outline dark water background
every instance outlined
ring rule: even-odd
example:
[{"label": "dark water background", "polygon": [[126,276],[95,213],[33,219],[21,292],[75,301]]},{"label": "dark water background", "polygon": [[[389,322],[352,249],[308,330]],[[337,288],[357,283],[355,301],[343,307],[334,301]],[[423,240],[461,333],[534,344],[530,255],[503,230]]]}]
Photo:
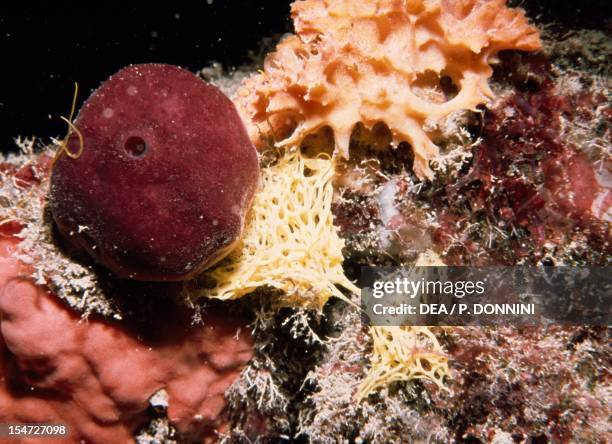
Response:
[{"label": "dark water background", "polygon": [[249,51],[257,50],[263,37],[290,31],[289,0],[213,0],[210,5],[206,0],[184,2],[127,2],[111,4],[107,2],[76,2],[70,7],[52,2],[8,8],[5,4],[0,9],[0,56],[2,60],[0,75],[0,146],[3,152],[14,149],[13,137],[34,135],[43,140],[64,135],[66,128],[59,116],[68,114],[75,81],[79,83],[79,103],[83,102],[96,87],[111,74],[130,63],[159,62],[176,64],[196,72],[214,60],[230,66],[247,63]]}]

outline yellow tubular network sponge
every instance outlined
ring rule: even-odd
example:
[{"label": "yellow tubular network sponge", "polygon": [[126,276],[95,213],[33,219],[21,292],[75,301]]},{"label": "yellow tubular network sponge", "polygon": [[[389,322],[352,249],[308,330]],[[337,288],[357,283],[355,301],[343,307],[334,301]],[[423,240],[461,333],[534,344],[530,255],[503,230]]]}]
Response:
[{"label": "yellow tubular network sponge", "polygon": [[432,381],[439,387],[445,389],[443,378],[449,374],[448,359],[445,355],[442,348],[430,327],[403,327],[398,326],[388,327],[375,326],[370,328],[373,344],[373,351],[370,359],[371,363],[371,368],[357,391],[357,399],[362,399],[372,392],[397,381],[407,381],[417,379],[422,379]]},{"label": "yellow tubular network sponge", "polygon": [[[371,326],[370,330],[373,346],[373,350],[370,359],[371,368],[357,391],[356,399],[363,399],[370,393],[396,381],[407,381],[415,379],[422,379],[431,381],[441,388],[446,389],[444,385],[444,378],[449,375],[448,359],[436,337],[431,327],[411,326]],[[414,266],[446,266],[440,257],[434,252],[430,250],[420,254]]]},{"label": "yellow tubular network sponge", "polygon": [[217,283],[214,288],[205,292],[205,296],[221,299],[231,299],[243,296],[260,287],[269,287],[283,291],[286,295],[283,301],[288,305],[321,309],[332,295],[346,299],[338,285],[358,295],[359,289],[346,278],[342,269],[344,241],[338,236],[338,230],[333,224],[331,206],[333,194],[332,179],[334,172],[334,161],[328,157],[304,158],[297,149],[284,152],[276,164],[262,170],[262,189],[256,196],[242,242],[227,259],[207,274]]},{"label": "yellow tubular network sponge", "polygon": [[[538,50],[541,45],[537,29],[529,24],[522,10],[508,9],[504,0],[301,0],[291,5],[296,34],[284,39],[266,59],[263,71],[247,79],[237,93],[235,100],[248,128],[252,141],[262,144],[271,138],[282,138],[280,145],[298,145],[308,135],[328,125],[334,132],[336,153],[348,158],[349,140],[355,124],[359,122],[370,129],[378,122],[384,122],[391,130],[394,144],[404,141],[411,143],[415,156],[414,171],[421,178],[433,176],[428,162],[437,158],[438,148],[423,129],[457,110],[474,109],[494,96],[487,82],[493,71],[490,66],[499,51],[507,49]],[[442,77],[448,77],[458,88],[457,96],[451,97],[442,92]]]}]

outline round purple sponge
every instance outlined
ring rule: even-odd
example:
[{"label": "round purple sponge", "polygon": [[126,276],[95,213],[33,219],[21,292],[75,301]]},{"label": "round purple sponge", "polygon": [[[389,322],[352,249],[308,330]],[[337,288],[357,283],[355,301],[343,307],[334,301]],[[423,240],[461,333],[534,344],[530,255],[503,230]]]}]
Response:
[{"label": "round purple sponge", "polygon": [[[259,181],[259,169],[257,153],[232,102],[218,90],[184,69],[166,64],[132,65],[119,71],[90,96],[79,112],[74,125],[84,140],[82,153],[76,160],[64,153],[57,160],[52,170],[49,206],[60,233],[70,244],[86,251],[97,261],[118,275],[140,280],[167,281],[183,280],[194,276],[224,257],[239,239]],[[71,153],[78,153],[80,144],[77,134],[71,134],[67,147]]]}]

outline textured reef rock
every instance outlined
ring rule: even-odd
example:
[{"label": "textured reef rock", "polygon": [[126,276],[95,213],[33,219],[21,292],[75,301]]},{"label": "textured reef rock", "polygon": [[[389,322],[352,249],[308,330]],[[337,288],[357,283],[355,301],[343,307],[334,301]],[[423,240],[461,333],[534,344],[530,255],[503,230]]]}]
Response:
[{"label": "textured reef rock", "polygon": [[422,381],[390,385],[360,402],[355,402],[355,395],[364,376],[364,359],[367,355],[368,341],[360,325],[357,312],[338,304],[329,319],[337,331],[325,345],[325,351],[305,379],[299,412],[296,430],[314,443],[357,442],[380,443],[509,443],[567,443],[572,442],[605,443],[610,432],[608,421],[610,410],[608,403],[612,360],[609,329],[589,327],[569,328],[490,328],[482,327],[456,328],[440,337],[449,358],[450,376],[446,381],[449,392],[437,389],[433,383]]},{"label": "textured reef rock", "polygon": [[360,123],[369,130],[382,121],[390,130],[393,143],[410,142],[414,155],[414,170],[418,177],[433,177],[429,162],[437,159],[439,149],[433,142],[426,128],[455,111],[475,108],[494,96],[487,82],[492,73],[491,64],[500,50],[511,49],[532,51],[541,48],[538,30],[529,24],[522,11],[506,8],[504,0],[434,1],[416,1],[370,0],[357,2],[350,0],[306,0],[293,3],[292,12],[296,34],[284,39],[266,59],[263,72],[246,80],[236,97],[239,108],[245,118],[251,139],[262,145],[271,137],[284,145],[300,144],[305,136],[327,126],[333,130],[336,151],[344,157],[349,157],[349,143],[355,124]]},{"label": "textured reef rock", "polygon": [[610,343],[610,330],[606,328],[584,327],[567,328],[553,326],[546,328],[464,328],[455,330],[448,347],[454,372],[448,383],[454,394],[450,397],[432,395],[433,403],[441,416],[446,417],[448,426],[455,430],[455,438],[473,442],[486,442],[506,436],[515,442],[590,443],[607,442],[610,434],[609,417],[609,390],[612,383]]},{"label": "textured reef rock", "polygon": [[69,442],[85,441],[94,443],[129,442],[138,428],[148,421],[149,398],[161,390],[167,393],[167,415],[178,436],[187,439],[213,439],[219,430],[227,426],[225,391],[235,380],[253,354],[250,337],[239,320],[220,310],[211,310],[203,316],[204,325],[190,326],[190,317],[171,304],[160,306],[145,328],[137,328],[130,322],[111,322],[93,319],[83,320],[45,288],[35,285],[29,276],[31,272],[26,265],[11,256],[17,247],[18,239],[7,233],[5,226],[0,243],[0,384],[0,421],[23,423],[49,422],[69,425],[71,432]]},{"label": "textured reef rock", "polygon": [[[0,419],[6,402],[21,420],[37,420],[30,411],[77,418],[74,427],[86,440],[91,432],[108,439],[128,440],[135,434],[141,443],[215,439],[214,427],[223,443],[277,442],[348,443],[492,443],[608,442],[612,356],[609,328],[590,327],[492,328],[445,328],[431,331],[444,369],[441,388],[428,379],[395,381],[385,379],[367,394],[361,388],[376,368],[381,342],[362,324],[357,308],[309,286],[295,285],[289,299],[285,287],[259,288],[242,302],[253,312],[252,345],[243,334],[237,343],[220,325],[228,320],[213,310],[202,318],[224,351],[222,363],[210,358],[201,327],[176,327],[172,310],[140,306],[138,298],[125,296],[141,319],[153,316],[146,329],[130,323],[129,309],[122,322],[81,321],[30,279],[48,283],[58,296],[87,313],[92,312],[101,282],[92,280],[92,267],[76,268],[46,236],[42,246],[38,232],[49,227],[30,202],[42,198],[48,159],[29,154],[13,164],[2,164],[3,249],[24,248],[18,256],[27,266],[5,256],[0,266],[13,267],[8,285],[25,293],[21,303],[6,292],[0,293],[2,320]],[[379,121],[364,121],[349,130],[350,158],[311,157],[338,144],[334,122],[358,122],[362,115],[337,118],[338,103],[311,109],[302,102],[282,102],[287,99],[348,92],[353,100],[362,80],[343,63],[361,58],[357,48],[369,40],[352,39],[326,71],[330,76],[321,86],[307,76],[327,54],[325,48],[337,49],[329,36],[344,38],[328,20],[344,22],[348,13],[360,36],[373,24],[392,52],[406,14],[390,15],[373,22],[366,2],[304,0],[293,7],[299,34],[280,43],[285,71],[275,64],[280,53],[270,57],[264,70],[244,82],[264,82],[237,101],[261,107],[247,123],[255,144],[288,138],[289,143],[320,114],[329,127],[300,140],[304,163],[265,163],[264,186],[276,192],[263,193],[256,233],[243,238],[252,259],[235,268],[228,261],[211,270],[239,272],[243,280],[227,277],[230,298],[254,290],[243,282],[256,281],[268,245],[288,246],[286,229],[267,229],[311,210],[299,225],[307,228],[298,248],[286,248],[293,255],[305,246],[312,263],[326,263],[308,250],[310,236],[320,227],[340,238],[325,237],[325,246],[333,246],[333,264],[352,278],[361,265],[433,263],[490,265],[503,264],[610,265],[611,89],[603,69],[585,70],[598,63],[587,56],[581,66],[573,63],[578,54],[599,54],[603,46],[590,50],[581,36],[557,38],[544,34],[544,55],[501,51],[491,76],[488,56],[504,48],[526,48],[537,42],[522,14],[505,8],[501,1],[379,2],[375,4],[415,7],[406,13],[417,18],[414,37],[430,39],[414,60],[435,60],[435,50],[454,48],[474,64],[477,76],[498,98],[477,109],[461,109],[431,121],[411,109],[398,118],[414,121],[439,150],[432,181],[423,181],[423,155],[417,141],[406,138],[396,150],[395,114],[386,109]],[[409,86],[415,95],[440,107],[452,101],[460,82],[443,69],[438,76],[419,78]],[[394,78],[384,68],[403,58],[394,57],[372,66],[384,86],[407,80]],[[564,38],[576,42],[564,64],[557,59]],[[475,37],[460,43],[453,39],[457,16],[467,20],[458,33]],[[292,189],[325,192],[286,201]],[[226,393],[228,415],[215,416],[222,403],[221,393],[233,381]],[[211,289],[195,279],[185,286],[205,294]],[[292,76],[269,84],[267,76],[281,71]],[[308,34],[311,24],[325,23],[325,32]],[[211,404],[202,403],[205,389],[217,395]],[[145,378],[134,376],[145,365],[151,364]],[[37,359],[33,354],[45,348],[49,359]],[[314,52],[291,51],[301,45]],[[274,264],[275,274],[290,276]],[[362,21],[356,15],[363,8],[367,13]],[[126,286],[122,295],[141,287]],[[34,182],[31,195],[22,190]],[[24,239],[16,248],[14,234]],[[283,307],[287,300],[301,308]]]},{"label": "textured reef rock", "polygon": [[507,54],[498,69],[499,76],[510,80],[507,89],[484,115],[479,142],[474,149],[474,157],[469,168],[432,200],[439,211],[440,225],[433,237],[446,250],[449,263],[536,263],[542,260],[549,264],[607,264],[612,253],[610,234],[612,218],[612,185],[610,181],[610,145],[612,117],[609,99],[611,90],[604,80],[574,73],[555,75],[549,62],[541,57]]},{"label": "textured reef rock", "polygon": [[85,250],[101,263],[120,276],[143,280],[182,280],[194,276],[226,255],[239,239],[258,183],[259,169],[257,154],[233,105],[220,91],[189,72],[170,65],[148,64],[128,67],[111,76],[84,104],[75,122],[76,127],[54,165],[51,180],[50,207],[60,231],[69,243]]}]

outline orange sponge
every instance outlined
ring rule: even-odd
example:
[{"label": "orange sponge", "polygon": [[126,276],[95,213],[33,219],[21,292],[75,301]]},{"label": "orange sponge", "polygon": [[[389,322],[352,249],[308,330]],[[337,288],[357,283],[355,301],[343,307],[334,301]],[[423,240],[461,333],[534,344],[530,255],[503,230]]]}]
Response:
[{"label": "orange sponge", "polygon": [[[414,172],[421,178],[433,176],[429,163],[438,156],[438,148],[431,140],[424,128],[457,110],[475,109],[477,105],[487,102],[493,95],[487,81],[493,72],[490,66],[498,52],[505,49],[536,50],[542,46],[537,29],[529,24],[522,10],[506,8],[504,0],[312,0],[303,0],[293,3],[292,12],[296,34],[283,40],[266,59],[263,71],[245,80],[235,99],[254,143],[261,145],[272,138],[282,145],[300,144],[305,136],[327,126],[334,131],[336,153],[347,158],[350,137],[354,127],[359,122],[369,128],[382,121],[391,129],[394,145],[405,140],[411,144],[415,155]],[[459,89],[454,97],[444,94],[440,81],[446,77]]]}]

